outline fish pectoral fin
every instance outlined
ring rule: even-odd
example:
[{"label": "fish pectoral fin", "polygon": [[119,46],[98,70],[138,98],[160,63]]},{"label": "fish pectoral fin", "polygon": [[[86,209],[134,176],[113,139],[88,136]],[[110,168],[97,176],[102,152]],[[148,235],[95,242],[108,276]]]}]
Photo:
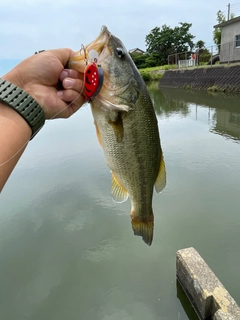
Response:
[{"label": "fish pectoral fin", "polygon": [[101,104],[101,108],[102,108],[108,111],[115,111],[119,112],[123,111],[128,112],[131,108],[129,106],[121,104],[118,105],[113,103],[108,100],[107,100],[100,95],[98,95],[98,99],[102,102]]},{"label": "fish pectoral fin", "polygon": [[126,201],[128,198],[128,192],[121,186],[113,172],[112,173],[112,182],[111,193],[114,200],[115,201],[119,203]]},{"label": "fish pectoral fin", "polygon": [[144,242],[150,246],[152,243],[153,238],[154,222],[154,217],[152,212],[150,212],[150,214],[147,219],[142,219],[136,218],[134,213],[132,210],[131,217],[132,228],[134,232],[134,235],[141,236]]},{"label": "fish pectoral fin", "polygon": [[116,114],[115,112],[115,117],[116,118],[112,119],[109,117],[108,123],[112,126],[116,139],[117,142],[119,143],[123,141],[124,135],[124,130],[122,116],[121,112],[117,112]]},{"label": "fish pectoral fin", "polygon": [[163,190],[166,185],[166,175],[165,164],[163,155],[162,153],[161,157],[159,170],[157,178],[155,182],[155,189],[157,193],[159,193]]}]

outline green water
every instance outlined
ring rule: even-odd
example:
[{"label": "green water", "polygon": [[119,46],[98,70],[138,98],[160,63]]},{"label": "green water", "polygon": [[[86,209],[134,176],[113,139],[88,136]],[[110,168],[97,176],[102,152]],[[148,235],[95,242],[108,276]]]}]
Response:
[{"label": "green water", "polygon": [[239,282],[240,248],[240,195],[240,97],[165,89],[159,90],[152,84],[149,88],[156,109],[167,172],[167,186],[160,195],[154,194],[153,207],[155,215],[154,243],[149,248],[140,238],[133,235],[130,220],[130,201],[121,204],[113,203],[110,193],[111,177],[96,137],[91,113],[88,104],[69,120],[49,121],[44,128],[29,145],[25,153],[0,196],[0,320],[73,320],[77,319],[104,320],[175,320],[196,319],[188,302],[176,284],[175,267],[176,250],[192,246],[196,248],[236,300],[240,305],[240,286]]}]

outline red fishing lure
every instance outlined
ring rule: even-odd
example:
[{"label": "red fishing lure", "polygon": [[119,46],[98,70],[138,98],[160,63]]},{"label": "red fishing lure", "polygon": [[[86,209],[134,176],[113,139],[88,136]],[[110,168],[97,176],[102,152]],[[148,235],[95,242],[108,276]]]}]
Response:
[{"label": "red fishing lure", "polygon": [[91,102],[96,96],[100,91],[103,83],[103,71],[100,65],[93,62],[93,63],[87,66],[84,75],[84,83],[86,100],[89,102]]}]

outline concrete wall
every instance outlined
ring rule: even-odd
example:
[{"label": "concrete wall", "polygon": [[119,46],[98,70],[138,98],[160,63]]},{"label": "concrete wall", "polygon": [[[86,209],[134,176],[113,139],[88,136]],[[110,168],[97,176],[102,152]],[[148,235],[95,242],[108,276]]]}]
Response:
[{"label": "concrete wall", "polygon": [[184,70],[170,70],[165,72],[162,78],[159,83],[159,87],[166,87],[181,88],[190,89],[207,90],[215,87],[216,91],[240,93],[240,66],[234,66],[228,67],[216,66],[218,67],[198,68],[191,70],[186,69]]},{"label": "concrete wall", "polygon": [[[198,316],[202,320],[206,319],[217,320],[240,320],[240,308],[223,285],[196,250],[193,248],[187,248],[178,251],[176,255],[176,274],[179,282],[194,308]],[[236,280],[236,285],[239,285],[237,278]]]}]

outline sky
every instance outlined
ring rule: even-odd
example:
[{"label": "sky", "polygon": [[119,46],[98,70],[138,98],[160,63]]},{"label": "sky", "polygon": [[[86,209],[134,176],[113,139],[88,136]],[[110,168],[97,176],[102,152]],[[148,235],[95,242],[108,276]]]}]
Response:
[{"label": "sky", "polygon": [[[213,0],[209,1],[203,0],[123,0],[117,1],[107,0],[0,0],[0,74],[8,65],[8,61],[2,62],[4,60],[19,61],[42,49],[50,49],[64,47],[69,47],[74,50],[79,50],[82,44],[87,44],[96,38],[100,31],[102,25],[106,25],[110,32],[122,40],[128,50],[137,47],[145,51],[145,38],[156,26],[160,27],[164,24],[173,28],[181,22],[193,23],[190,31],[195,37],[194,41],[203,40],[206,46],[212,45],[213,25],[217,24],[216,17],[217,10],[222,10],[227,16],[227,0]],[[235,3],[232,8],[238,8]],[[240,15],[240,10],[235,15]]]}]

